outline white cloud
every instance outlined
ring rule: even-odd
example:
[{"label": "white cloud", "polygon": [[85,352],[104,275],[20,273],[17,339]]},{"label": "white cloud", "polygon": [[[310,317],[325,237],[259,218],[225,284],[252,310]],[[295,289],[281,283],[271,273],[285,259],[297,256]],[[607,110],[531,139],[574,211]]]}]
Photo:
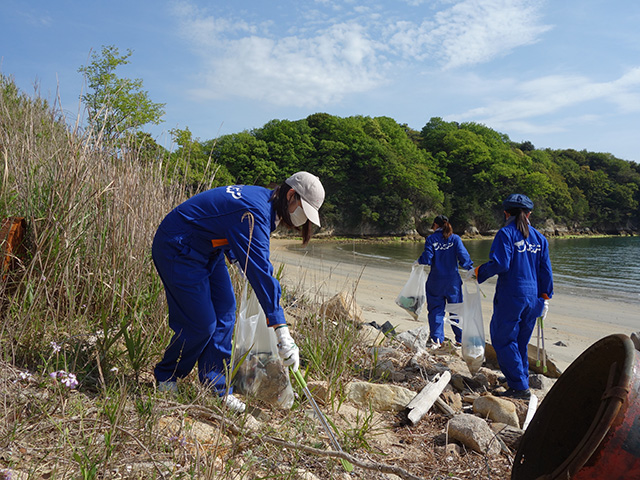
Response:
[{"label": "white cloud", "polygon": [[615,91],[612,93],[611,98],[619,107],[621,111],[625,113],[632,112],[640,112],[640,67],[636,67],[621,77],[619,80],[615,81],[613,86]]},{"label": "white cloud", "polygon": [[377,86],[382,79],[376,74],[375,59],[371,55],[372,49],[370,42],[355,29],[344,25],[336,25],[326,32],[314,38],[308,39],[289,37],[277,40],[255,36],[247,37],[230,43],[223,57],[215,57],[210,60],[207,76],[207,92],[199,91],[204,97],[215,98],[229,94],[259,100],[265,100],[278,105],[309,106],[329,103],[338,100],[347,93],[363,91]]},{"label": "white cloud", "polygon": [[45,14],[40,11],[36,9],[29,9],[24,11],[20,10],[21,11],[16,12],[19,17],[21,17],[24,22],[31,26],[38,27],[48,27],[53,26],[54,22],[53,18],[49,15]]},{"label": "white cloud", "polygon": [[526,0],[467,0],[455,5],[449,10],[438,13],[436,17],[438,26],[434,32],[435,37],[441,37],[445,62],[448,68],[484,62],[510,52],[517,47],[534,43],[540,35],[549,30],[550,26],[538,25],[539,10],[542,2]]},{"label": "white cloud", "polygon": [[[588,122],[592,123],[601,117],[593,113],[585,115],[572,113],[574,108],[587,105],[595,111],[594,102],[604,101],[615,104],[621,113],[640,112],[640,67],[636,67],[617,79],[607,82],[595,82],[583,76],[563,76],[557,75],[541,77],[537,79],[520,83],[511,82],[511,91],[501,90],[501,98],[510,97],[506,100],[496,100],[482,107],[475,108],[461,114],[453,115],[456,119],[474,121],[491,125],[495,128],[528,133],[534,133],[559,131],[563,129],[563,125]],[[539,121],[539,117],[555,114],[556,119],[554,124],[534,126],[534,121]]]},{"label": "white cloud", "polygon": [[378,72],[379,63],[376,56],[379,46],[369,38],[364,28],[356,23],[338,23],[307,37],[293,35],[277,38],[247,33],[256,31],[244,22],[236,22],[199,14],[186,3],[180,11],[188,38],[205,59],[204,87],[192,92],[201,98],[211,99],[235,96],[258,100],[265,100],[277,105],[302,106],[315,106],[337,101],[349,93],[366,91],[381,84],[383,78]]},{"label": "white cloud", "polygon": [[413,7],[417,7],[426,3],[429,0],[404,0],[408,5]]},{"label": "white cloud", "polygon": [[[180,3],[176,9],[185,37],[204,60],[205,65],[200,74],[204,86],[193,91],[198,97],[210,99],[234,96],[281,105],[314,107],[337,102],[349,94],[366,92],[384,85],[390,76],[400,73],[407,61],[419,61],[423,67],[432,62],[450,68],[486,62],[519,46],[531,43],[549,27],[539,25],[537,12],[541,2],[533,0],[460,0],[439,2],[446,7],[430,18],[414,20],[416,9],[382,13],[381,4],[358,5],[353,2],[344,4],[316,2],[316,8],[325,8],[324,15],[341,6],[341,16],[331,19],[325,16],[323,20],[306,20],[289,29],[289,33],[279,36],[273,33],[277,26],[268,29],[245,21],[217,17],[196,9],[187,1]],[[426,15],[433,11],[423,7],[420,11]],[[419,5],[420,0],[410,0],[411,5]],[[274,26],[272,20],[263,24]],[[302,11],[302,19],[309,12]],[[389,25],[390,18],[397,19]]]},{"label": "white cloud", "polygon": [[397,49],[400,55],[419,59],[438,58],[446,68],[452,68],[481,63],[509,53],[517,47],[533,43],[551,27],[539,24],[539,11],[544,2],[529,0],[463,0],[437,13],[434,18],[418,24],[408,21],[400,21],[391,26],[390,45]]},{"label": "white cloud", "polygon": [[244,21],[233,21],[229,19],[211,16],[205,16],[196,8],[188,2],[180,2],[174,6],[174,11],[177,16],[181,18],[183,22],[181,31],[182,35],[198,49],[202,51],[209,49],[219,49],[223,48],[230,38],[236,35],[240,36],[256,33],[256,27],[251,25]]}]

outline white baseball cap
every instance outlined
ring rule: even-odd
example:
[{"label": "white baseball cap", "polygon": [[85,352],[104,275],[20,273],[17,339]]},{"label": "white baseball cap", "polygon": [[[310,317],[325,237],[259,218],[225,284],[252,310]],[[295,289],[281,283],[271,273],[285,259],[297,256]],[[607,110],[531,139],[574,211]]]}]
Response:
[{"label": "white baseball cap", "polygon": [[313,223],[319,227],[321,226],[318,211],[324,201],[325,195],[324,188],[318,177],[305,171],[299,171],[288,178],[285,182],[300,195],[303,210],[308,219]]}]

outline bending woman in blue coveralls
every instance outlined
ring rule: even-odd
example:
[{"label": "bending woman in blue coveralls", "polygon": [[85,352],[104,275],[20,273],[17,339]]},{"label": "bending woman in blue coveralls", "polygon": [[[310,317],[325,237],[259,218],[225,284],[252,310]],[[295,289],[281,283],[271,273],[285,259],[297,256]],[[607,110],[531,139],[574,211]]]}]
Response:
[{"label": "bending woman in blue coveralls", "polygon": [[[444,327],[445,305],[449,303],[461,303],[463,299],[461,288],[462,281],[458,271],[458,265],[467,270],[472,270],[473,263],[459,236],[453,233],[452,227],[447,217],[439,214],[434,220],[432,228],[435,232],[426,238],[424,250],[417,262],[423,265],[431,265],[430,272],[426,284],[426,293],[431,346],[437,349],[444,341]],[[462,333],[460,328],[452,326],[454,332],[456,344],[460,344]]]},{"label": "bending woman in blue coveralls", "polygon": [[277,336],[279,353],[285,365],[297,370],[299,363],[299,351],[289,332],[280,302],[281,286],[273,274],[273,267],[270,261],[270,235],[279,223],[301,231],[304,245],[311,239],[311,223],[320,226],[318,211],[324,200],[325,192],[319,178],[307,172],[297,172],[274,190],[256,186],[239,185],[215,188],[196,195],[178,206],[163,219],[155,235],[152,250],[153,260],[164,285],[169,309],[169,324],[174,334],[162,360],[156,366],[154,372],[160,391],[173,391],[177,389],[176,380],[187,376],[197,363],[200,381],[224,397],[224,402],[232,411],[243,412],[246,406],[228,388],[225,369],[230,360],[236,309],[236,301],[225,257],[237,261],[255,292],[266,315],[268,325],[274,328]]},{"label": "bending woman in blue coveralls", "polygon": [[491,342],[496,352],[499,365],[506,378],[509,388],[501,396],[526,399],[530,397],[529,382],[528,344],[538,317],[545,315],[548,309],[548,301],[553,295],[552,269],[549,257],[548,242],[545,237],[529,224],[529,217],[534,203],[524,194],[511,194],[503,203],[506,220],[506,225],[495,235],[490,252],[490,261],[476,268],[477,279],[480,284],[493,275],[498,275],[493,305],[493,314],[490,325]]}]

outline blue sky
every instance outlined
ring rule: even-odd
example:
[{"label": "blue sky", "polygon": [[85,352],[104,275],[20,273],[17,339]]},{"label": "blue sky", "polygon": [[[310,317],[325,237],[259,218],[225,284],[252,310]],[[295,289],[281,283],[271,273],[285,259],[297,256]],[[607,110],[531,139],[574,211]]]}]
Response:
[{"label": "blue sky", "polygon": [[627,160],[640,161],[640,2],[629,0],[287,0],[211,0],[119,0],[83,2],[64,0],[2,0],[0,7],[0,73],[13,78],[24,92],[55,101],[58,97],[69,122],[84,118],[78,99],[86,87],[78,68],[91,62],[90,54],[105,45],[116,45],[122,54],[131,49],[130,63],[117,69],[118,76],[141,79],[152,101],[166,104],[162,125],[148,129],[160,144],[170,148],[169,129],[188,127],[200,141],[259,127],[272,119],[298,120],[318,111],[340,116],[388,116],[419,131],[434,116],[450,121],[482,123],[518,141],[530,140],[537,148],[570,148],[609,153]]}]

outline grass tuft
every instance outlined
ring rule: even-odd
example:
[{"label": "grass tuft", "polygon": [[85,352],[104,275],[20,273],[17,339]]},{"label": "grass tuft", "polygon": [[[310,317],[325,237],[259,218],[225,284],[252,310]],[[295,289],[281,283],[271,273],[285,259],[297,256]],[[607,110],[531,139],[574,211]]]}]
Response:
[{"label": "grass tuft", "polygon": [[[312,433],[300,398],[289,412],[263,410],[273,420],[250,426],[250,416],[232,416],[197,380],[195,373],[182,380],[177,398],[156,392],[152,371],[170,338],[163,287],[153,267],[150,250],[155,229],[165,214],[187,197],[188,181],[176,185],[174,172],[166,172],[164,159],[142,161],[127,144],[105,145],[99,133],[68,126],[69,121],[46,101],[21,94],[11,79],[0,75],[0,217],[25,217],[27,229],[22,251],[13,257],[12,268],[0,278],[0,478],[295,478],[302,465],[331,475],[340,462],[313,457],[295,449],[277,448],[265,441],[269,436],[319,447],[326,444],[320,432]],[[341,402],[343,379],[349,376],[358,346],[354,324],[322,320],[312,302],[298,297],[295,307],[305,313],[294,331],[306,332],[299,339],[303,358],[314,375],[328,383],[332,401]],[[355,449],[367,445],[365,436],[372,429],[370,419],[366,417],[340,437]],[[285,288],[286,298],[293,298],[297,292]]]}]

